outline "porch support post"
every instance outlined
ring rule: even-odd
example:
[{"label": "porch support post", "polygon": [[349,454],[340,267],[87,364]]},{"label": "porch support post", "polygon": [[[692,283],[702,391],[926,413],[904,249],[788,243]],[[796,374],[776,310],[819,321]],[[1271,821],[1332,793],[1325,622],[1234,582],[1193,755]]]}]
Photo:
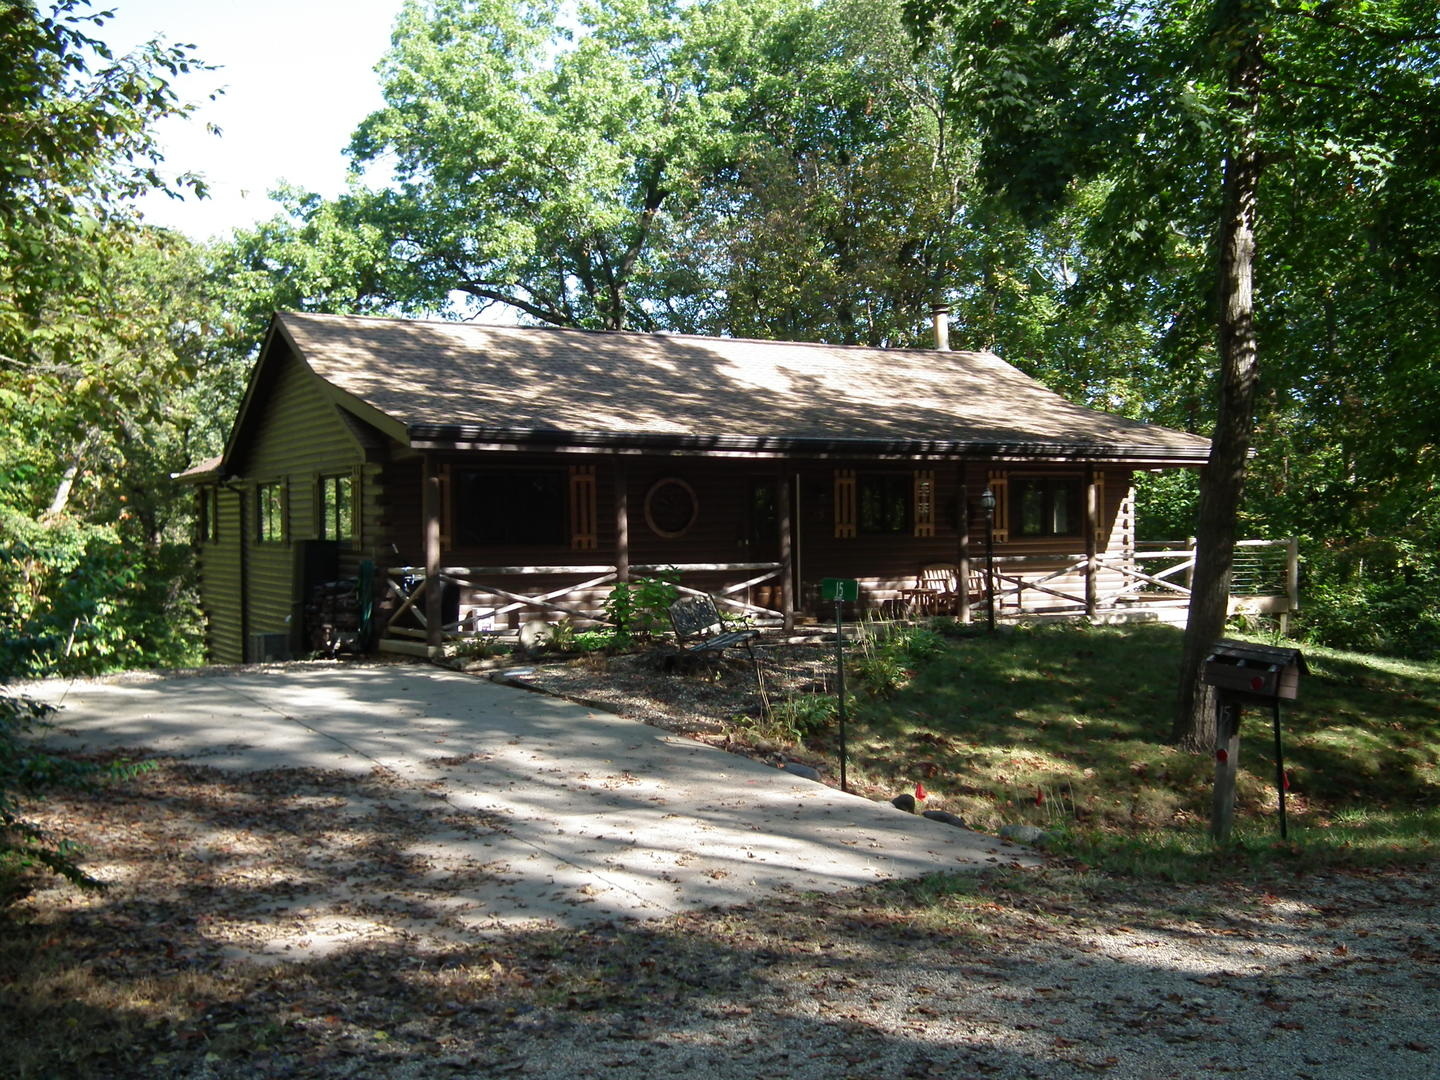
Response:
[{"label": "porch support post", "polygon": [[1085,587],[1086,618],[1093,620],[1097,613],[1097,566],[1098,536],[1100,515],[1099,494],[1094,465],[1086,467],[1085,482],[1085,525],[1084,529],[1086,546]]},{"label": "porch support post", "polygon": [[615,541],[614,561],[616,566],[618,582],[628,582],[630,575],[630,560],[628,510],[628,469],[624,458],[616,456],[613,471],[614,493]]},{"label": "porch support post", "polygon": [[794,593],[793,570],[794,559],[792,497],[792,486],[789,475],[782,462],[778,480],[777,502],[779,533],[779,549],[781,566],[781,609],[783,617],[783,629],[786,634],[792,633],[794,628]]},{"label": "porch support post", "polygon": [[1286,610],[1280,613],[1279,622],[1281,635],[1288,638],[1290,613],[1298,610],[1299,605],[1298,586],[1298,539],[1292,536],[1286,543],[1286,587],[1288,604]]},{"label": "porch support post", "polygon": [[957,582],[958,596],[957,617],[961,623],[969,623],[972,617],[970,598],[970,507],[965,479],[965,466],[963,462],[957,469]]},{"label": "porch support post", "polygon": [[432,657],[438,656],[443,638],[442,615],[442,587],[439,579],[441,562],[440,523],[441,493],[441,478],[431,454],[425,454],[422,468],[422,507],[426,585],[425,596],[426,640]]}]

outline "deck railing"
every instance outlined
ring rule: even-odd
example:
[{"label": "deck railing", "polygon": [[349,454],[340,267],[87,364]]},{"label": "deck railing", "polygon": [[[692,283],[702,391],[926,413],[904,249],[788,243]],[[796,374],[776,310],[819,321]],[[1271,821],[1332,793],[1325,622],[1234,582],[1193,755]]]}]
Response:
[{"label": "deck railing", "polygon": [[[1049,614],[1082,614],[1095,617],[1164,606],[1188,608],[1196,553],[1193,541],[1138,542],[1134,551],[1119,555],[1095,555],[1093,567],[1097,586],[1090,596],[1086,584],[1092,561],[1085,555],[996,557],[995,592],[997,613],[1012,615],[1041,612]],[[1289,540],[1242,540],[1235,543],[1230,602],[1233,609],[1280,615],[1284,623],[1289,613],[1299,608],[1297,541]]]},{"label": "deck railing", "polygon": [[[619,581],[619,568],[611,564],[587,565],[442,567],[439,572],[439,588],[455,588],[469,596],[462,605],[456,597],[457,616],[441,624],[441,640],[463,639],[500,630],[514,613],[552,613],[588,624],[608,624],[598,602],[586,604],[584,598],[608,591]],[[778,562],[633,565],[629,567],[631,580],[667,571],[679,572],[678,590],[683,594],[711,595],[722,608],[744,615],[759,625],[779,624],[784,618],[783,611],[752,602],[748,590],[779,579],[783,568]],[[386,637],[424,640],[429,638],[426,595],[428,584],[423,566],[398,566],[385,569],[385,594],[395,606],[387,621]],[[714,587],[703,591],[686,582],[686,575],[703,575],[715,582]],[[534,591],[526,582],[545,580],[549,587]]]},{"label": "deck railing", "polygon": [[[994,589],[997,617],[1008,619],[1035,615],[1090,618],[1181,617],[1188,607],[1195,556],[1194,542],[1138,542],[1133,553],[1085,555],[1009,556],[996,557]],[[442,623],[441,640],[463,639],[506,629],[531,617],[568,617],[586,625],[606,625],[601,599],[619,579],[619,567],[608,564],[585,565],[441,567],[439,587],[463,593],[463,603],[450,602],[455,615]],[[723,609],[747,616],[757,625],[777,625],[785,621],[778,599],[763,604],[752,599],[751,590],[773,584],[777,593],[783,567],[778,562],[633,565],[629,568],[632,579],[672,570],[679,572],[681,594],[711,595]],[[1231,594],[1232,609],[1279,615],[1283,625],[1298,607],[1298,554],[1295,540],[1243,540],[1236,543]],[[427,621],[426,581],[423,567],[399,566],[385,570],[385,591],[394,608],[387,621],[386,638],[423,641],[431,638]],[[970,605],[973,617],[984,612],[984,598]]]}]

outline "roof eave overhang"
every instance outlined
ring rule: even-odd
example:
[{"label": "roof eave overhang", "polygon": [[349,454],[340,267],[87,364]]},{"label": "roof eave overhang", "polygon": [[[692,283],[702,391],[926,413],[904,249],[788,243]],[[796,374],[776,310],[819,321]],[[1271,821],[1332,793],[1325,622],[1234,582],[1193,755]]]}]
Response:
[{"label": "roof eave overhang", "polygon": [[1003,440],[922,440],[797,436],[686,435],[666,433],[569,432],[442,424],[410,424],[408,429],[409,445],[416,450],[488,451],[519,450],[562,452],[646,453],[761,457],[832,457],[981,458],[989,460],[1095,462],[1127,463],[1140,467],[1178,467],[1203,465],[1208,457],[1208,446],[1176,447],[1155,444]]},{"label": "roof eave overhang", "polygon": [[216,482],[220,477],[220,468],[217,464],[204,467],[196,467],[170,474],[170,478],[172,481],[197,485]]}]

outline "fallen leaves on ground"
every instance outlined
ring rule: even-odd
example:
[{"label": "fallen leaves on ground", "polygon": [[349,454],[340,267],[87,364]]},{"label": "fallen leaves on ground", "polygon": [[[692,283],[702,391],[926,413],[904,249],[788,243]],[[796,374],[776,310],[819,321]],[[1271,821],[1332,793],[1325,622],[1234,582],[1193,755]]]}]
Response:
[{"label": "fallen leaves on ground", "polygon": [[[546,1074],[655,1076],[661,1062],[681,1075],[750,1076],[762,1065],[787,1076],[1136,1075],[1133,1054],[1165,1053],[1197,1070],[1222,1067],[1217,1039],[1255,1054],[1294,1038],[1333,1075],[1380,1052],[1427,1060],[1429,1022],[1395,988],[1432,995],[1440,986],[1435,892],[1425,871],[1171,889],[1057,866],[767,901],[741,910],[692,912],[654,924],[457,933],[449,905],[496,868],[433,866],[410,850],[431,828],[501,828],[410,792],[392,773],[357,776],[298,769],[234,775],[167,760],[155,771],[97,794],[67,794],[41,806],[45,826],[86,840],[105,893],[44,888],[8,913],[0,945],[0,1038],[13,1076],[302,1077]],[[337,934],[333,949],[315,947],[322,932]]]}]

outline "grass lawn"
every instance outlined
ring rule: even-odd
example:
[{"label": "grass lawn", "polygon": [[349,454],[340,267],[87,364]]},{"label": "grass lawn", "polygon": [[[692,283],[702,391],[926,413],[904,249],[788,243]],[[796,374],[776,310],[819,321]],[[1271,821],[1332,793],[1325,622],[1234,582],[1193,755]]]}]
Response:
[{"label": "grass lawn", "polygon": [[[1108,869],[1184,877],[1228,871],[1246,862],[1279,858],[1303,865],[1371,865],[1430,858],[1440,816],[1440,665],[1305,647],[1310,674],[1302,678],[1298,702],[1283,706],[1282,716],[1289,842],[1279,841],[1272,720],[1268,709],[1247,709],[1242,721],[1235,835],[1227,849],[1218,852],[1208,835],[1214,764],[1210,756],[1186,753],[1166,744],[1172,718],[1182,633],[1160,625],[1124,628],[1047,625],[946,638],[936,654],[922,659],[898,651],[909,681],[887,697],[867,694],[862,678],[848,731],[851,788],[879,798],[925,785],[925,808],[949,810],[986,832],[1008,823],[1035,824],[1053,832],[1059,849]],[[822,760],[838,776],[838,740],[829,724],[797,747],[798,755]],[[884,652],[883,646],[862,650],[861,662]]]}]

